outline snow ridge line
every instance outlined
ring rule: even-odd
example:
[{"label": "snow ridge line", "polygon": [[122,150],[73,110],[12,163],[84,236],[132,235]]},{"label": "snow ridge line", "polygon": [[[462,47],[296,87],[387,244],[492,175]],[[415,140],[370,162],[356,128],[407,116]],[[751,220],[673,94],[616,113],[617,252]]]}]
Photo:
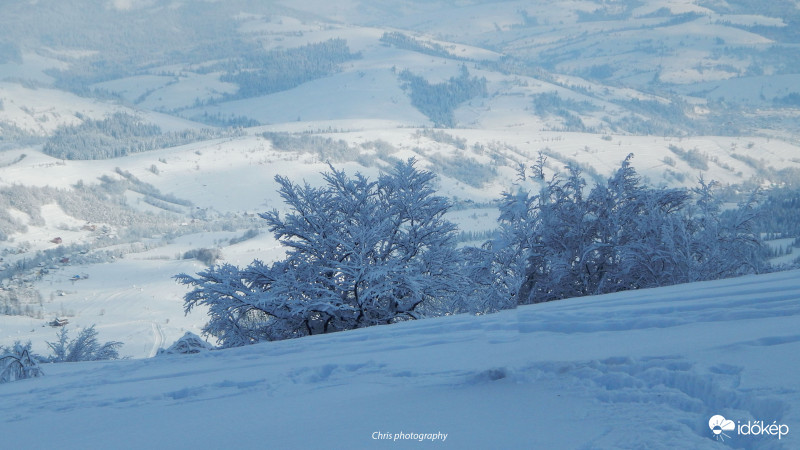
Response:
[{"label": "snow ridge line", "polygon": [[[550,332],[577,333],[591,333],[601,331],[626,331],[650,328],[669,328],[692,324],[800,316],[800,286],[796,283],[784,284],[786,279],[783,274],[759,275],[744,286],[737,282],[730,287],[718,282],[698,283],[671,286],[654,290],[631,291],[615,294],[615,298],[606,301],[603,296],[578,298],[569,305],[546,304],[538,308],[523,307],[518,309],[521,333]],[[622,306],[636,310],[636,314],[609,318],[608,309]],[[797,276],[797,271],[792,271],[790,275]]]}]

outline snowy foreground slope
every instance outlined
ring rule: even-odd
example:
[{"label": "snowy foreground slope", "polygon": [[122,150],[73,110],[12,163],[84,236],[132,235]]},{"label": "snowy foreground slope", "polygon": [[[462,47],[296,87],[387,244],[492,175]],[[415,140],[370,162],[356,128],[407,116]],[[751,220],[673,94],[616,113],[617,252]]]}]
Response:
[{"label": "snowy foreground slope", "polygon": [[[552,302],[480,317],[456,316],[258,345],[191,356],[168,356],[141,360],[45,365],[45,377],[0,385],[0,434],[3,448],[384,448],[400,445],[477,448],[800,448],[800,271],[771,274]],[[740,425],[755,422],[788,426],[788,435],[738,435]],[[718,442],[708,424],[715,414],[739,424]],[[412,433],[433,435],[422,441],[410,439]]]}]

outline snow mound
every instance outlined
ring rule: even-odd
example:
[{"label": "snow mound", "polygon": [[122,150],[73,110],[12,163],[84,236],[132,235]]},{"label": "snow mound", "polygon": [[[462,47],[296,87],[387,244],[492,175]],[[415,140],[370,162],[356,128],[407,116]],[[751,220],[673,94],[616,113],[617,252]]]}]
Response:
[{"label": "snow mound", "polygon": [[183,336],[176,341],[167,349],[162,349],[157,353],[160,355],[177,354],[195,354],[211,350],[213,347],[196,334],[187,331]]}]

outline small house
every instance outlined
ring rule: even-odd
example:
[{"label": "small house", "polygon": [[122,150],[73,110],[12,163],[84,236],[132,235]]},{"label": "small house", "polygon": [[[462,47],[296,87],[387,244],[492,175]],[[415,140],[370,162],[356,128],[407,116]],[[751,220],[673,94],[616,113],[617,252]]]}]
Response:
[{"label": "small house", "polygon": [[60,327],[64,326],[69,323],[68,319],[62,319],[56,318],[48,324],[52,327]]}]

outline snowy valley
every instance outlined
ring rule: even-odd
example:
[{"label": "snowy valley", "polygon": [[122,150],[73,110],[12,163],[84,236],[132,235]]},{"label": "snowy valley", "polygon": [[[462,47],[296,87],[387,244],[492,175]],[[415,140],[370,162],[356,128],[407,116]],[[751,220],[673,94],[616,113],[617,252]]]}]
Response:
[{"label": "snowy valley", "polygon": [[[389,445],[447,445],[453,448],[797,448],[800,429],[799,283],[800,215],[800,5],[793,1],[621,0],[547,3],[515,1],[367,1],[43,0],[0,5],[0,186],[0,349],[30,341],[32,353],[48,355],[64,320],[72,336],[93,325],[102,341],[121,342],[121,360],[39,364],[45,376],[0,384],[0,446],[20,448],[228,448],[232,421],[259,431],[238,437],[239,448],[358,448]],[[514,229],[509,199],[567,188],[569,167],[579,169],[586,186],[569,200],[594,202],[593,187],[609,185],[628,160],[649,197],[666,218],[654,231],[696,245],[703,240],[701,184],[713,182],[719,224],[740,212],[761,214],[730,234],[733,245],[758,237],[740,267],[723,272],[742,277],[645,289],[654,283],[619,281],[618,289],[584,278],[579,299],[543,287],[519,294],[534,272],[535,244],[511,259],[527,272],[502,273],[497,258],[463,273],[491,272],[505,285],[466,289],[458,307],[421,308],[377,326],[319,335],[315,324],[289,339],[186,355],[162,354],[188,331],[225,348],[224,336],[208,334],[208,304],[185,311],[189,289],[174,277],[224,265],[279,264],[293,251],[260,213],[291,214],[278,175],[299,186],[323,187],[332,169],[378,182],[410,158],[435,176],[429,187],[451,206],[435,219],[456,225],[445,241],[463,253],[497,252]],[[747,434],[725,422],[715,431],[709,420],[718,415],[735,422],[787,425],[786,435]],[[601,201],[584,210],[584,224],[601,224]],[[611,244],[598,237],[567,265]],[[671,283],[712,278],[675,272]],[[480,299],[481,292],[507,296],[508,303]],[[558,264],[542,265],[542,274],[557,274]],[[714,265],[696,257],[694,271]]]}]

